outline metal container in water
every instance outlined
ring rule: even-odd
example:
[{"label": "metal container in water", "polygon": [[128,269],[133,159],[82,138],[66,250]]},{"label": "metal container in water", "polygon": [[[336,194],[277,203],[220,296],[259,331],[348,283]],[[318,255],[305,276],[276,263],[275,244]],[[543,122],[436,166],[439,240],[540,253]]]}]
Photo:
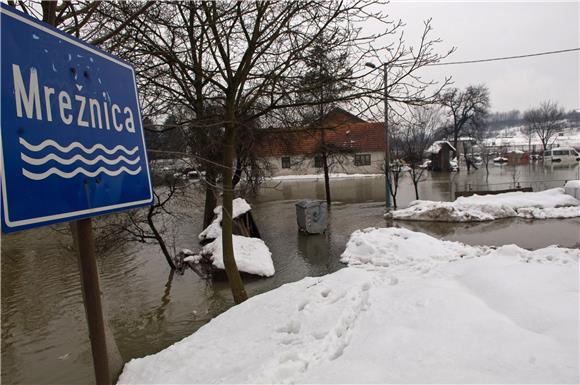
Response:
[{"label": "metal container in water", "polygon": [[310,200],[304,200],[296,203],[296,213],[299,230],[309,234],[321,234],[326,230],[327,222],[326,208],[323,202]]}]

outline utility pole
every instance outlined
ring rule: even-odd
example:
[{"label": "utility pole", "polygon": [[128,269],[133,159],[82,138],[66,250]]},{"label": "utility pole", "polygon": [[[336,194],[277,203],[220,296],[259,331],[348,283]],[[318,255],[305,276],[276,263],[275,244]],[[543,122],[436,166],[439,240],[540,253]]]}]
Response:
[{"label": "utility pole", "polygon": [[384,147],[385,169],[385,180],[386,202],[386,210],[388,211],[392,209],[392,204],[390,182],[390,143],[389,134],[388,111],[388,89],[387,91],[388,80],[387,63],[383,63],[384,91],[383,99],[384,101]]},{"label": "utility pole", "polygon": [[[388,80],[387,63],[383,63],[383,77],[384,87],[383,91],[384,113],[384,164],[385,182],[386,204],[386,210],[389,211],[392,209],[392,204],[390,176],[390,140],[389,135],[388,112]],[[378,68],[375,64],[368,62],[364,65],[374,69]]]}]

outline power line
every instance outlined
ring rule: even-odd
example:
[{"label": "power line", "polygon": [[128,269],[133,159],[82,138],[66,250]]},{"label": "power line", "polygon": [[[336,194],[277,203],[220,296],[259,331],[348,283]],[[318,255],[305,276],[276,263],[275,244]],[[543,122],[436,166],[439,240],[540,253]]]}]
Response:
[{"label": "power line", "polygon": [[549,51],[537,53],[521,55],[502,57],[483,59],[470,60],[462,61],[451,62],[437,63],[428,64],[425,66],[441,66],[445,65],[466,64],[478,63],[487,62],[507,60],[531,57],[541,56],[555,54],[577,51],[580,51],[580,48],[574,48],[570,49],[561,50],[553,51]]}]

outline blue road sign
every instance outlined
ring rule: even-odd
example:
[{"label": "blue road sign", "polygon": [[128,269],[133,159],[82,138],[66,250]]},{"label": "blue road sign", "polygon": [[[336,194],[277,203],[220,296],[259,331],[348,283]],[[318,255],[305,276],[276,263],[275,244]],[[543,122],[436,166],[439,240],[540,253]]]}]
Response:
[{"label": "blue road sign", "polygon": [[2,230],[8,232],[107,213],[150,204],[153,198],[134,72],[131,65],[109,54],[11,8],[1,3],[0,8],[1,69],[0,92],[0,153]]}]

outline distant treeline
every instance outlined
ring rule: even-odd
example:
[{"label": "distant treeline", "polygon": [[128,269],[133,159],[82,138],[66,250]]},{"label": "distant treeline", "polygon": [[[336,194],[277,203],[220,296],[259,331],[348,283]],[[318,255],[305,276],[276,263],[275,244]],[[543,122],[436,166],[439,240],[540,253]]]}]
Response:
[{"label": "distant treeline", "polygon": [[[518,110],[512,110],[510,111],[500,112],[496,112],[488,114],[486,121],[487,127],[490,131],[495,131],[504,129],[510,127],[519,126],[524,125],[523,117],[523,113]],[[570,111],[565,114],[565,118],[567,119],[569,123],[574,123],[572,124],[580,123],[580,111],[576,110],[577,111]]]}]

